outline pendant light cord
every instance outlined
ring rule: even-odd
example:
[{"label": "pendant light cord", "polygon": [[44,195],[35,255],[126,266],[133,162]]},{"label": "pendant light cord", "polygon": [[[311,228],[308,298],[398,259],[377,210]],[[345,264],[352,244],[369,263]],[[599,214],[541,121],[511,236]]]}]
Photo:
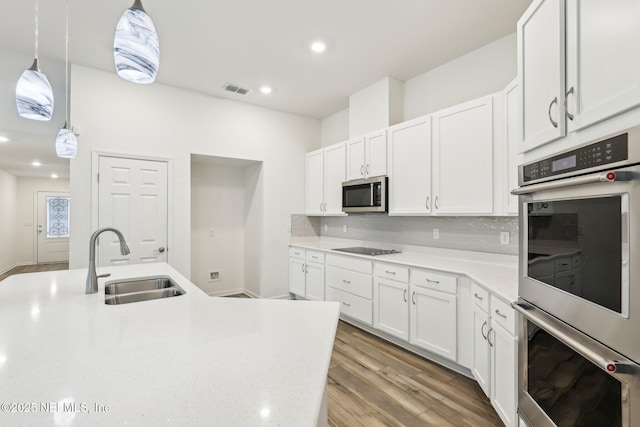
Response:
[{"label": "pendant light cord", "polygon": [[38,19],[39,9],[39,4],[38,0],[36,0],[35,3],[35,58],[37,61],[38,57],[38,43],[39,23]]},{"label": "pendant light cord", "polygon": [[65,48],[65,120],[66,126],[70,126],[69,121],[69,64],[69,0],[66,0],[66,19]]}]

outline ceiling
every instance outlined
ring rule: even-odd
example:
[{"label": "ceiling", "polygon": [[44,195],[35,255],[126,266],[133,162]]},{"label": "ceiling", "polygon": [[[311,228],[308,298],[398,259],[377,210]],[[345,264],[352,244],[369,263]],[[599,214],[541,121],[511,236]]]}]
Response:
[{"label": "ceiling", "polygon": [[[349,95],[387,76],[405,81],[515,31],[517,20],[532,0],[193,0],[189,1],[143,0],[143,5],[154,22],[160,38],[161,59],[157,82],[208,94],[320,119],[348,107]],[[133,4],[133,0],[68,0],[70,11],[70,62],[113,72],[113,36],[116,23],[123,12]],[[34,56],[34,0],[18,1],[0,0],[3,12],[0,16],[0,47]],[[40,1],[40,39],[39,46],[42,70],[46,73],[48,61],[64,61],[65,0]],[[225,92],[221,87],[226,83],[233,83],[252,90],[246,96]],[[323,54],[311,53],[308,44],[317,39],[325,40],[328,46]],[[257,89],[265,84],[273,88],[271,95],[264,95]]]}]

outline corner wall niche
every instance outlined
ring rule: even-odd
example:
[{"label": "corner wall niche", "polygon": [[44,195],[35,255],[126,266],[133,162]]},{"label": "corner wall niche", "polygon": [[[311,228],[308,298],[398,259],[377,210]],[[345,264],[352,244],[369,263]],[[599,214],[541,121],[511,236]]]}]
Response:
[{"label": "corner wall niche", "polygon": [[262,257],[262,220],[263,216],[262,187],[262,162],[250,160],[191,154],[191,281],[212,296],[221,296],[244,293],[254,297],[261,297],[260,269]]}]

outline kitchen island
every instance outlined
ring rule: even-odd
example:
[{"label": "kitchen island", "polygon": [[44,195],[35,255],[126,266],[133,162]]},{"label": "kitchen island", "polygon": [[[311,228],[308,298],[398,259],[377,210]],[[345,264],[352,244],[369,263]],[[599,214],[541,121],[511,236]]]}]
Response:
[{"label": "kitchen island", "polygon": [[[339,313],[338,303],[209,297],[166,263],[102,268],[97,274],[109,272],[111,277],[100,280],[99,293],[84,294],[87,269],[14,275],[0,283],[0,425],[120,425],[307,426],[326,425],[326,380]],[[186,295],[119,305],[105,305],[104,282],[109,280],[167,274],[186,291]]]}]

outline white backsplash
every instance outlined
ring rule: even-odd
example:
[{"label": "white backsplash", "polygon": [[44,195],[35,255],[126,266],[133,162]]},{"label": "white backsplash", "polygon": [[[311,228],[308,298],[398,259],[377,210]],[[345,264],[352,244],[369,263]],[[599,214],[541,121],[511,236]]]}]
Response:
[{"label": "white backsplash", "polygon": [[[292,237],[306,237],[311,236],[328,237],[396,244],[431,247],[512,255],[518,255],[518,217],[391,217],[379,214],[356,214],[344,217],[308,217],[304,215],[291,215]],[[509,232],[509,244],[500,244],[500,232]],[[434,239],[434,229],[438,229],[439,239]],[[343,231],[345,224],[347,232]]]}]

